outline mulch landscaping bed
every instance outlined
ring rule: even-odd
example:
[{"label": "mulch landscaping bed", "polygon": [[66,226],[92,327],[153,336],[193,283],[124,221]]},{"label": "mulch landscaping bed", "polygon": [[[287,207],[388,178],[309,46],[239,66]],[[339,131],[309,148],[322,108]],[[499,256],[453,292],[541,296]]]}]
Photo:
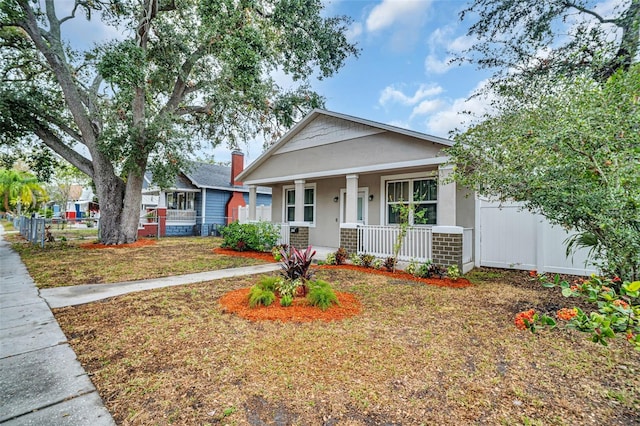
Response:
[{"label": "mulch landscaping bed", "polygon": [[242,251],[238,251],[231,249],[220,248],[216,248],[212,250],[216,254],[230,256],[244,257],[257,259],[269,262],[275,262],[273,255],[269,252]]},{"label": "mulch landscaping bed", "polygon": [[386,276],[392,278],[415,281],[434,286],[453,288],[464,288],[473,285],[465,278],[459,278],[455,280],[448,278],[424,278],[418,277],[401,270],[397,270],[394,272],[386,270],[376,269],[353,265],[318,265],[317,268],[326,269],[347,269],[367,273]]},{"label": "mulch landscaping bed", "polygon": [[281,307],[278,298],[269,306],[249,307],[249,288],[244,288],[226,293],[220,300],[225,312],[233,313],[241,317],[252,321],[271,320],[279,320],[283,322],[308,322],[317,320],[328,321],[340,320],[346,318],[359,314],[361,310],[361,305],[355,296],[349,293],[335,292],[338,299],[338,305],[333,305],[324,311],[317,307],[309,305],[304,298],[295,298],[292,305],[288,307]]},{"label": "mulch landscaping bed", "polygon": [[116,248],[135,248],[153,245],[157,244],[157,240],[153,239],[138,239],[136,242],[132,243],[116,245],[107,245],[100,243],[95,243],[93,242],[81,244],[80,247],[86,249],[93,249]]}]

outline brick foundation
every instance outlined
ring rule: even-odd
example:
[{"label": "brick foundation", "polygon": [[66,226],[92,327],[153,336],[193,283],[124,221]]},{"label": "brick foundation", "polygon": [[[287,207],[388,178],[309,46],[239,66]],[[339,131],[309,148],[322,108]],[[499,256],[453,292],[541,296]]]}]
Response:
[{"label": "brick foundation", "polygon": [[433,233],[432,238],[432,257],[435,264],[446,266],[457,265],[460,271],[462,271],[463,235],[461,234]]},{"label": "brick foundation", "polygon": [[358,235],[357,228],[340,228],[340,247],[345,249],[349,254],[357,253],[357,246],[358,240],[357,242]]},{"label": "brick foundation", "polygon": [[[307,248],[309,244],[309,228],[305,226],[291,226],[290,231],[290,245],[300,250],[303,250]],[[295,233],[291,231],[295,228],[299,231]]]}]

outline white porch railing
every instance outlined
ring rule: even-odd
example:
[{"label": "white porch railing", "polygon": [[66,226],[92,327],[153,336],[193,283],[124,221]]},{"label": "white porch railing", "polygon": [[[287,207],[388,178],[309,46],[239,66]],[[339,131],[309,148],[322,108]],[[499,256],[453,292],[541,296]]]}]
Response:
[{"label": "white porch railing", "polygon": [[463,228],[463,250],[462,263],[465,264],[473,261],[473,228]]},{"label": "white porch railing", "polygon": [[[264,221],[271,222],[271,206],[257,205],[256,208],[256,221]],[[234,210],[234,220],[237,219],[241,223],[245,223],[249,222],[249,205],[245,206],[241,206]]]},{"label": "white porch railing", "polygon": [[196,210],[180,210],[166,209],[166,218],[167,222],[176,222],[191,223],[195,224],[196,220]]},{"label": "white porch railing", "polygon": [[281,223],[277,225],[280,227],[280,237],[278,241],[277,240],[277,244],[282,245],[287,245],[287,247],[290,243],[290,225],[287,223]]},{"label": "white porch railing", "polygon": [[[380,258],[385,258],[393,255],[394,250],[394,246],[400,233],[400,227],[396,226],[387,226],[363,225],[358,227],[358,254],[370,254]],[[430,227],[410,227],[407,231],[400,251],[397,258],[402,261],[409,261],[413,259],[423,262],[432,258],[432,233]]]}]

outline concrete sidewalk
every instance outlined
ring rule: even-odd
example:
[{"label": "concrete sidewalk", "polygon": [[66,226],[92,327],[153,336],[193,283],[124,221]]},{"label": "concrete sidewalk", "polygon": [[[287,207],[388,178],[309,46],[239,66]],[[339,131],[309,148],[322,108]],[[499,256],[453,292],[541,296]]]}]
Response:
[{"label": "concrete sidewalk", "polygon": [[4,230],[0,225],[0,425],[75,425],[110,426],[115,424],[95,388],[77,359],[47,304],[39,295],[36,287],[20,258],[3,238]]}]

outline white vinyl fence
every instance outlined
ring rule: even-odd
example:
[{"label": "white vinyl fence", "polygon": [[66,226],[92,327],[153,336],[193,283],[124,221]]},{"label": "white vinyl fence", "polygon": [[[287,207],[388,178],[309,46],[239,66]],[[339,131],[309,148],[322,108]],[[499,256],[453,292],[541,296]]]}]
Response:
[{"label": "white vinyl fence", "polygon": [[[271,206],[259,205],[256,208],[256,221],[264,221],[271,222]],[[249,206],[238,206],[237,216],[239,223],[247,223],[249,215]]]},{"label": "white vinyl fence", "polygon": [[565,240],[572,235],[560,227],[551,225],[543,216],[533,214],[523,209],[520,203],[503,204],[479,199],[476,205],[477,211],[476,222],[479,239],[476,239],[476,266],[482,266],[528,270],[536,270],[540,272],[561,273],[577,275],[589,275],[597,272],[595,267],[591,263],[586,264],[588,250],[582,249],[567,257]]}]

